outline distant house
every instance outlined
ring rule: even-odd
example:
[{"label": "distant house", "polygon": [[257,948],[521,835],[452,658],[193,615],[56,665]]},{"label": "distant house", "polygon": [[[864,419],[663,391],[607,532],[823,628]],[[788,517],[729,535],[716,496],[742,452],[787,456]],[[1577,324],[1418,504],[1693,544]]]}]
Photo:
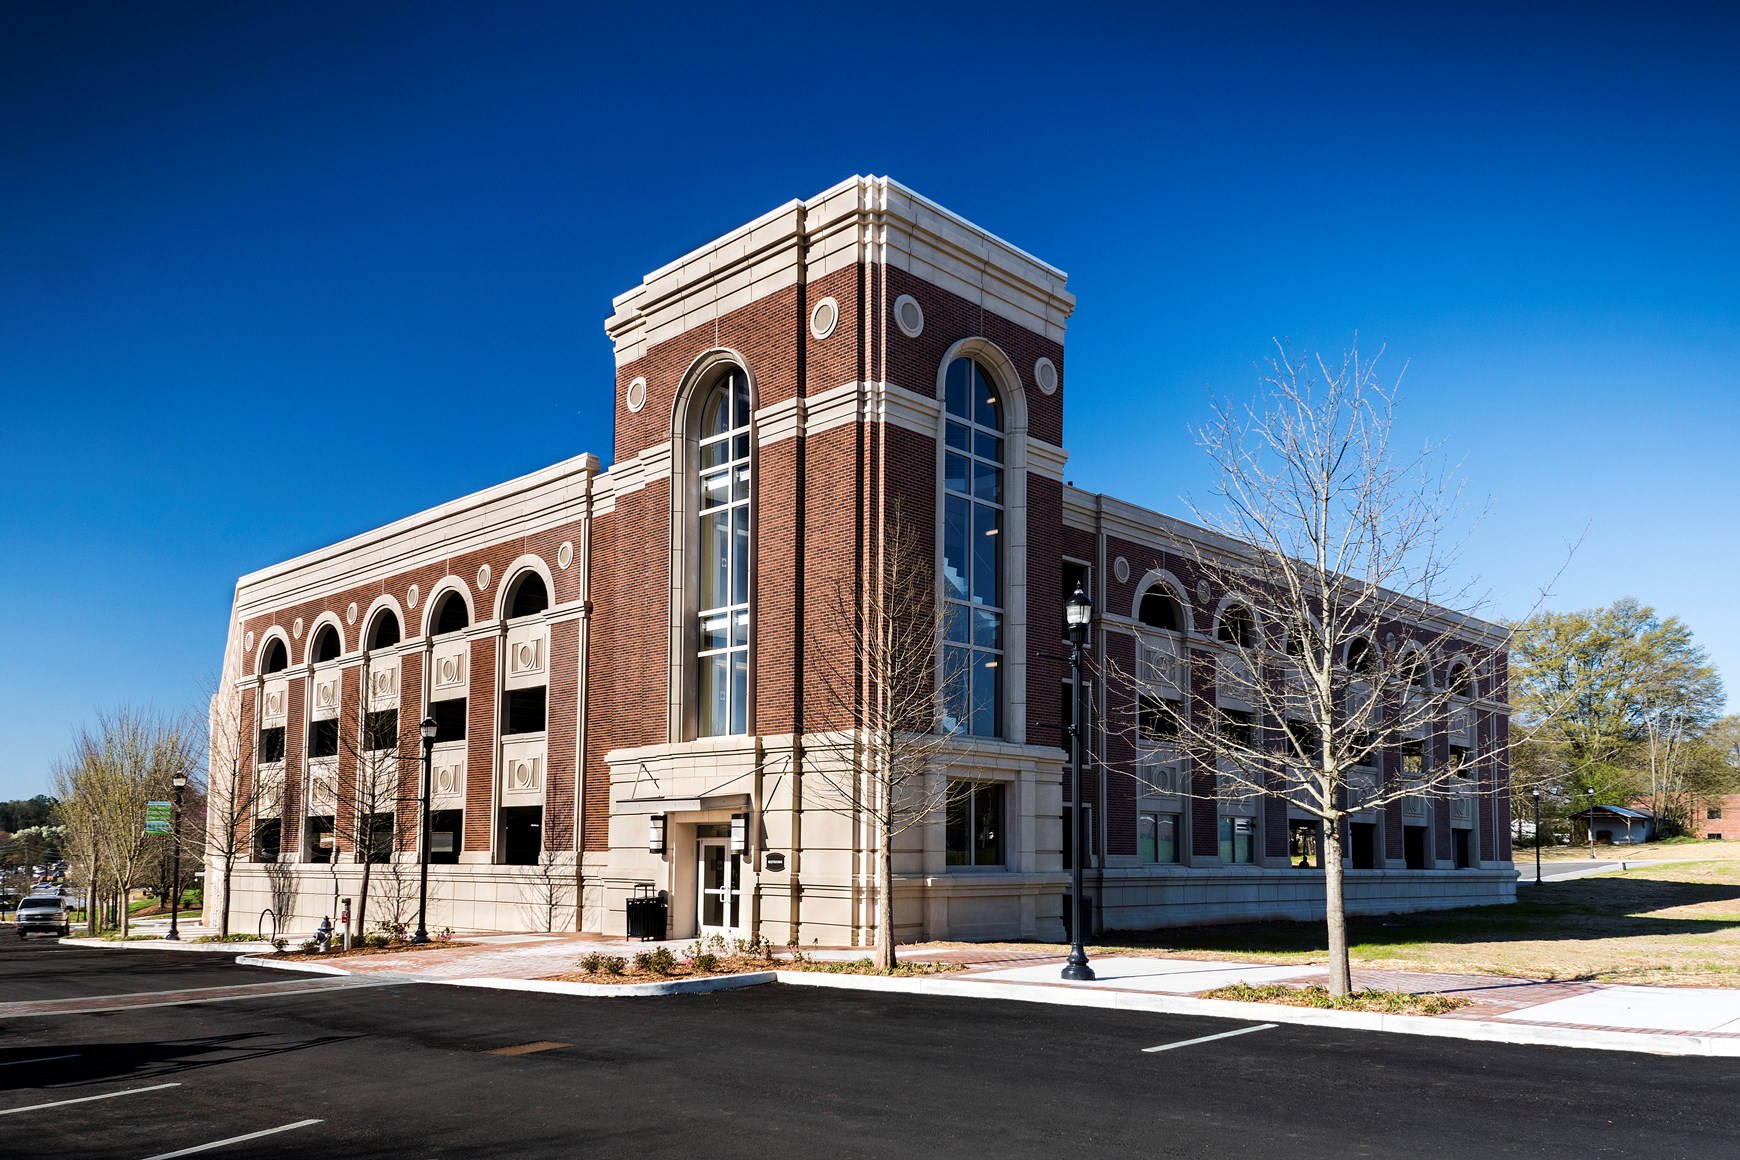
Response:
[{"label": "distant house", "polygon": [[1646,810],[1607,805],[1600,805],[1571,815],[1572,821],[1579,821],[1592,829],[1596,844],[1629,845],[1650,841],[1654,835],[1654,817]]},{"label": "distant house", "polygon": [[1702,805],[1700,814],[1694,814],[1690,824],[1694,831],[1705,839],[1726,840],[1740,838],[1740,794],[1731,794],[1708,799]]}]

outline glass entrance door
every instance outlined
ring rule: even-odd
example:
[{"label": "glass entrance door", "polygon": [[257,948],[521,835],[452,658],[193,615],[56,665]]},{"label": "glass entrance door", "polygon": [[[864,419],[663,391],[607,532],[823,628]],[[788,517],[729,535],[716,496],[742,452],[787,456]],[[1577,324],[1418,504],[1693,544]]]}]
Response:
[{"label": "glass entrance door", "polygon": [[699,888],[698,893],[698,925],[700,934],[734,934],[740,925],[740,888],[741,866],[740,856],[731,852],[727,838],[703,838],[698,841]]}]

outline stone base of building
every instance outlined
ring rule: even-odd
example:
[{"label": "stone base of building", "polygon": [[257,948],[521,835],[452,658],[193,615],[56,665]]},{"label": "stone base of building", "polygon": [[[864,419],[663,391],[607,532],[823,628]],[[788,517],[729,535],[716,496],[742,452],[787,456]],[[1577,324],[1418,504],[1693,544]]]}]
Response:
[{"label": "stone base of building", "polygon": [[[1107,870],[1102,886],[1090,876],[1084,891],[1103,895],[1095,900],[1100,929],[1137,931],[1169,927],[1266,920],[1322,920],[1325,904],[1325,879],[1321,871],[1286,868],[1217,868],[1209,869],[1182,868],[1158,875],[1150,871]],[[1517,874],[1512,867],[1452,870],[1346,870],[1346,910],[1353,915],[1373,915],[1515,903]]]}]

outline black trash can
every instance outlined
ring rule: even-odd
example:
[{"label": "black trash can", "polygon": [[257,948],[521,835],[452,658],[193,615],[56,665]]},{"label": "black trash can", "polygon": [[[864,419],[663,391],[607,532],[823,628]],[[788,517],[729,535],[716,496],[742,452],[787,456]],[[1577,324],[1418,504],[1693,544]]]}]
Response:
[{"label": "black trash can", "polygon": [[640,886],[635,895],[629,898],[626,904],[627,938],[645,941],[655,941],[664,939],[667,925],[667,904],[664,897],[653,892],[651,886]]}]

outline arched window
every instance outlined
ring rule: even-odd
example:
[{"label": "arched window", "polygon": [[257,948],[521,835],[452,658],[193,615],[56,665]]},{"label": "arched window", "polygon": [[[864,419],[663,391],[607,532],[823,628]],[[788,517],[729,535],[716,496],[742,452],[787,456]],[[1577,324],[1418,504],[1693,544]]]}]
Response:
[{"label": "arched window", "polygon": [[1221,615],[1216,631],[1216,637],[1218,641],[1246,649],[1255,647],[1257,638],[1254,620],[1249,610],[1243,606],[1234,604],[1226,608]]},{"label": "arched window", "polygon": [[261,675],[268,675],[280,672],[288,667],[287,651],[282,639],[274,637],[268,644],[262,657],[260,669]]},{"label": "arched window", "polygon": [[1400,661],[1401,676],[1408,686],[1424,689],[1427,682],[1427,667],[1422,653],[1415,648],[1406,653]]},{"label": "arched window", "polygon": [[1002,733],[1002,678],[1004,615],[1002,535],[1004,520],[1004,413],[995,380],[978,361],[961,357],[950,364],[946,374],[944,541],[945,646],[944,651],[945,723],[976,736],[997,737]]},{"label": "arched window", "polygon": [[1165,584],[1157,584],[1142,596],[1138,611],[1138,619],[1146,626],[1170,632],[1181,632],[1183,627],[1183,610],[1181,602]]},{"label": "arched window", "polygon": [[369,635],[369,649],[377,650],[397,645],[401,639],[401,630],[398,616],[389,609],[383,609],[373,621]]},{"label": "arched window", "polygon": [[1359,635],[1348,642],[1343,659],[1345,666],[1350,671],[1369,675],[1376,672],[1377,664],[1376,650],[1369,639]]},{"label": "arched window", "polygon": [[[526,570],[516,581],[507,601],[507,616],[510,620],[538,614],[547,610],[550,603],[547,588],[541,576],[536,571]],[[464,608],[461,604],[461,617]],[[457,593],[453,598],[457,602]]]},{"label": "arched window", "polygon": [[463,630],[469,626],[469,614],[464,600],[457,591],[449,591],[443,597],[435,612],[432,622],[432,635],[444,635]]},{"label": "arched window", "polygon": [[1474,692],[1472,673],[1470,667],[1465,664],[1458,664],[1452,669],[1449,677],[1448,686],[1452,696],[1461,699],[1471,699]]},{"label": "arched window", "polygon": [[750,402],[747,378],[739,368],[720,376],[702,400],[698,430],[698,517],[697,730],[700,736],[738,735],[748,732],[750,521],[751,472],[750,451]]},{"label": "arched window", "polygon": [[313,663],[318,664],[338,659],[342,650],[341,642],[336,628],[330,623],[321,626],[315,634],[310,647],[310,655]]}]

